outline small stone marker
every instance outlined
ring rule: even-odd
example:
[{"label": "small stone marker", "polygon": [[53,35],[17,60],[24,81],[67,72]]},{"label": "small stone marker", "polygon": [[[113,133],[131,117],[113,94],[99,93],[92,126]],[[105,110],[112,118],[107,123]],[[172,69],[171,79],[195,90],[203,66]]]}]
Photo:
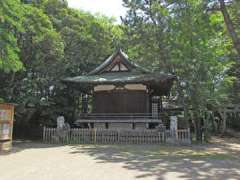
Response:
[{"label": "small stone marker", "polygon": [[64,126],[65,120],[64,116],[59,116],[57,119],[57,126],[58,130],[60,128],[61,130]]},{"label": "small stone marker", "polygon": [[57,137],[56,135],[55,139],[57,142],[62,141],[66,138],[67,138],[68,133],[70,130],[70,125],[67,123],[65,123],[65,119],[64,116],[59,116],[57,119],[57,126],[56,133]]},{"label": "small stone marker", "polygon": [[170,119],[170,130],[171,134],[174,139],[177,139],[177,126],[178,128],[177,121],[177,117],[175,116],[171,116]]}]

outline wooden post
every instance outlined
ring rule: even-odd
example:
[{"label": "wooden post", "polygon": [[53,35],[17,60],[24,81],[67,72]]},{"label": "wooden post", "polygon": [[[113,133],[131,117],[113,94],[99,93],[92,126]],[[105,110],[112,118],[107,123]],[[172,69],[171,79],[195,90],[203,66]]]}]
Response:
[{"label": "wooden post", "polygon": [[224,108],[223,117],[223,122],[222,133],[225,133],[226,131],[226,108]]},{"label": "wooden post", "polygon": [[45,132],[46,134],[45,125],[43,128],[43,142],[45,142]]},{"label": "wooden post", "polygon": [[165,142],[164,132],[159,132],[159,143],[164,142]]},{"label": "wooden post", "polygon": [[187,133],[188,142],[191,143],[191,135],[190,128],[187,129],[188,135]]},{"label": "wooden post", "polygon": [[178,135],[178,130],[177,128],[175,132],[176,134],[176,140],[180,139],[179,138]]},{"label": "wooden post", "polygon": [[120,138],[120,131],[118,129],[117,134],[117,141],[119,144]]},{"label": "wooden post", "polygon": [[93,129],[94,133],[94,144],[96,144],[96,129]]},{"label": "wooden post", "polygon": [[[162,96],[160,96],[160,100],[159,104],[160,108],[160,112],[158,113],[163,112],[163,101]],[[159,118],[160,120],[160,115]]]}]

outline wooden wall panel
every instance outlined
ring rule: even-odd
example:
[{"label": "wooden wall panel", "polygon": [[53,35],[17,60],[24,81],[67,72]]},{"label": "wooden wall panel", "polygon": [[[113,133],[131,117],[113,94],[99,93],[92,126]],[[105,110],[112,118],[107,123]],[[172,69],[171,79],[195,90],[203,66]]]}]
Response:
[{"label": "wooden wall panel", "polygon": [[148,111],[148,95],[146,92],[142,91],[135,91],[117,90],[119,91],[114,90],[116,91],[104,92],[96,92],[93,96],[93,113],[147,113]]}]

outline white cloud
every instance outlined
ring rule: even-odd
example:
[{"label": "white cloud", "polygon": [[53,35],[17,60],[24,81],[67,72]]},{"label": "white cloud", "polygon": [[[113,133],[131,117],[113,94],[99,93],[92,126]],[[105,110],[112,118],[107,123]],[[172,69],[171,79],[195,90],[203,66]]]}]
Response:
[{"label": "white cloud", "polygon": [[92,13],[100,13],[110,17],[114,16],[118,21],[119,23],[120,21],[120,16],[124,16],[126,12],[126,9],[121,5],[123,4],[122,0],[67,0],[68,2],[69,7],[73,8],[80,9],[91,12]]}]

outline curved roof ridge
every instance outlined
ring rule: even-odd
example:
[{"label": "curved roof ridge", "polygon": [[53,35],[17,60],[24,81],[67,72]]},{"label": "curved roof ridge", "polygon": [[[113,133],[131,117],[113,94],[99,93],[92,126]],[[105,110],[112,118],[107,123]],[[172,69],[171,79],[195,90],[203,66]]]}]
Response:
[{"label": "curved roof ridge", "polygon": [[126,54],[121,50],[123,49],[119,49],[116,51],[111,55],[101,64],[93,70],[87,74],[90,75],[95,75],[99,74],[109,65],[114,61],[115,57],[117,57],[117,55],[119,55],[123,58],[121,60],[125,61],[123,63],[127,65],[131,69],[135,69],[139,70],[144,73],[149,72],[148,70],[140,66],[134,62],[130,61],[127,55],[128,54]]}]

